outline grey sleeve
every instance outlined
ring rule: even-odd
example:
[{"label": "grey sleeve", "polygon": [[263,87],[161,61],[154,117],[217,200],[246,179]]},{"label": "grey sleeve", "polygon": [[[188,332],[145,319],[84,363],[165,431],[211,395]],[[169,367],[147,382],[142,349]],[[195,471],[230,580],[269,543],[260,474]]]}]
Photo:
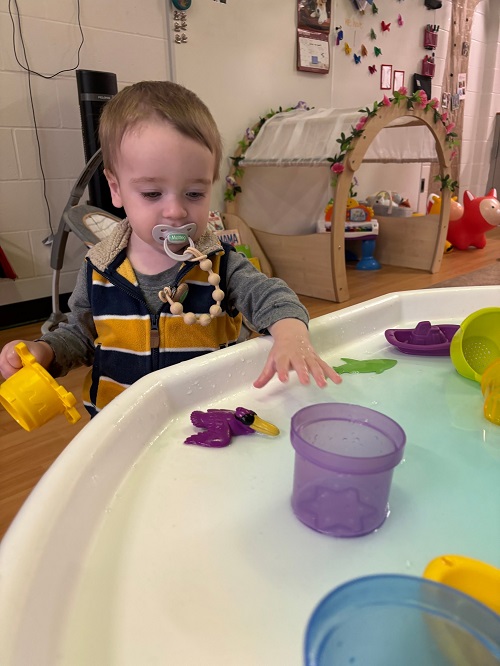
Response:
[{"label": "grey sleeve", "polygon": [[268,333],[268,329],[271,325],[284,318],[300,319],[307,327],[309,320],[307,309],[302,305],[294,292],[280,278],[269,278],[255,268],[247,258],[236,252],[230,252],[228,256],[227,271],[227,294],[229,303],[238,309],[250,323],[254,329],[260,333]]},{"label": "grey sleeve", "polygon": [[65,376],[71,369],[84,365],[91,366],[94,359],[94,341],[97,336],[89,301],[87,289],[86,266],[85,261],[79,272],[74,290],[68,301],[70,310],[67,323],[61,323],[55,330],[44,335],[39,339],[48,343],[53,349],[55,356],[54,360],[48,370],[51,375],[55,377]]}]

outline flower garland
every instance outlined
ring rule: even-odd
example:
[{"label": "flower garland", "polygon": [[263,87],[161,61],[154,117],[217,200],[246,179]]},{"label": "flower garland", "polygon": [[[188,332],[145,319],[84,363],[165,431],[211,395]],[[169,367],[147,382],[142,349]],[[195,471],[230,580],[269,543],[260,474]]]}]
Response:
[{"label": "flower garland", "polygon": [[246,150],[253,142],[263,126],[267,121],[278,113],[287,112],[299,109],[311,110],[304,101],[299,101],[295,106],[284,109],[280,107],[276,110],[271,109],[265,116],[260,118],[257,124],[252,128],[247,128],[244,137],[238,144],[241,151],[239,155],[230,157],[230,159],[233,163],[232,175],[227,175],[226,180],[227,187],[224,193],[224,201],[234,201],[236,195],[242,191],[235,178],[241,178],[244,173],[244,169],[240,166],[240,162],[244,159]]},{"label": "flower garland", "polygon": [[[340,151],[332,157],[326,158],[331,164],[330,169],[332,173],[332,187],[336,186],[338,175],[344,171],[344,161],[347,154],[353,148],[352,144],[353,140],[362,136],[367,122],[371,117],[375,116],[380,108],[395,105],[406,104],[408,109],[422,109],[427,112],[433,110],[434,123],[442,122],[446,131],[446,143],[452,150],[450,157],[452,160],[458,153],[456,147],[460,143],[456,132],[454,132],[455,124],[449,120],[447,112],[439,113],[439,100],[435,97],[429,100],[424,90],[418,90],[409,96],[407,88],[403,86],[399,90],[394,92],[394,97],[390,98],[384,95],[382,101],[374,103],[372,108],[368,107],[359,110],[363,115],[352,129],[349,135],[341,134],[337,141],[340,146]],[[233,201],[236,195],[242,191],[236,179],[243,175],[244,170],[239,164],[244,158],[245,152],[251,144],[266,121],[278,113],[284,110],[280,108],[276,111],[272,110],[258,122],[254,128],[246,130],[245,137],[238,144],[241,149],[241,155],[229,158],[233,161],[233,174],[226,177],[227,188],[224,195],[224,201]],[[446,188],[454,192],[458,185],[457,181],[451,181],[451,176],[448,174],[444,176],[438,175],[435,180],[441,180],[442,190]],[[299,102],[296,106],[285,109],[286,112],[298,109],[310,110],[304,102]]]},{"label": "flower garland", "polygon": [[[455,158],[458,152],[455,147],[460,144],[457,133],[453,131],[456,123],[449,121],[447,112],[441,114],[438,110],[439,100],[435,97],[429,100],[424,90],[418,90],[409,96],[406,87],[402,87],[394,93],[394,98],[389,98],[385,94],[382,101],[374,103],[372,108],[367,107],[358,111],[364,113],[348,137],[343,132],[337,141],[340,145],[340,151],[332,158],[327,158],[331,165],[333,175],[331,185],[335,187],[338,175],[344,171],[344,160],[347,154],[352,148],[352,141],[362,135],[367,121],[377,113],[380,108],[395,105],[399,106],[405,103],[408,109],[420,108],[427,112],[432,109],[434,117],[434,123],[441,121],[445,127],[446,133],[446,142],[449,148],[453,148],[450,158]],[[440,180],[442,184],[441,189],[447,188],[454,192],[458,185],[457,181],[452,181],[448,173],[446,176],[436,176],[434,180]]]}]

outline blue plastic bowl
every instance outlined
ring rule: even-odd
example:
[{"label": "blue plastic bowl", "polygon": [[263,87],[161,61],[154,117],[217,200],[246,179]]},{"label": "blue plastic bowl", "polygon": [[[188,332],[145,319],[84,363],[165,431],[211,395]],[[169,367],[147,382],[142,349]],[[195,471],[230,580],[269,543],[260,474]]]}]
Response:
[{"label": "blue plastic bowl", "polygon": [[451,587],[422,578],[399,575],[374,575],[353,580],[336,588],[321,601],[314,611],[307,626],[305,642],[305,662],[308,666],[500,666],[500,616],[475,600]]}]

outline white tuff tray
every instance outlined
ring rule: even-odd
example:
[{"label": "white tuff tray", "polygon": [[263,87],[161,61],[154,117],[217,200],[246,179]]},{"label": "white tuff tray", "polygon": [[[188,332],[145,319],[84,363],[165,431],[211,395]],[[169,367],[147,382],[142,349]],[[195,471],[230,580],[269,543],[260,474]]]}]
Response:
[{"label": "white tuff tray", "polygon": [[[330,590],[349,579],[375,573],[421,574],[429,560],[446,553],[463,554],[500,567],[500,429],[483,418],[480,386],[458,375],[448,357],[405,356],[385,341],[386,328],[408,328],[425,319],[435,323],[459,323],[478,308],[500,305],[500,292],[497,286],[397,292],[314,320],[310,325],[316,348],[332,366],[342,364],[341,358],[395,358],[398,365],[383,374],[344,375],[342,386],[302,387],[294,377],[285,387],[276,380],[260,391],[250,387],[262,366],[270,346],[269,339],[258,339],[145,377],[120,396],[80,432],[43,477],[23,507],[0,545],[0,663],[4,666],[125,666],[178,664],[184,666],[234,666],[301,665],[304,633],[311,611]],[[290,507],[294,453],[289,441],[290,416],[307,404],[331,401],[352,402],[379,410],[398,421],[408,434],[404,462],[395,469],[390,498],[391,513],[379,531],[357,539],[337,539],[317,533],[298,522]],[[226,449],[206,449],[182,443],[195,430],[188,421],[191,410],[210,407],[233,408],[247,406],[282,429],[276,440],[256,435],[235,438]]]}]

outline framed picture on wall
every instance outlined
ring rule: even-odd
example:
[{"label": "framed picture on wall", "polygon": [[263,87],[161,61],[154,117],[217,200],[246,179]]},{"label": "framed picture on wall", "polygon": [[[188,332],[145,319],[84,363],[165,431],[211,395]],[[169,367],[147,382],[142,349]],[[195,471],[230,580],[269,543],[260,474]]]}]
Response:
[{"label": "framed picture on wall", "polygon": [[397,91],[404,86],[405,72],[400,70],[394,70],[393,87],[393,91],[395,92]]},{"label": "framed picture on wall", "polygon": [[303,71],[324,74],[328,73],[330,68],[330,57],[328,35],[317,31],[304,30],[299,28],[297,31],[297,69]]},{"label": "framed picture on wall", "polygon": [[381,81],[380,88],[383,90],[390,90],[392,86],[392,65],[383,64],[381,67]]}]

